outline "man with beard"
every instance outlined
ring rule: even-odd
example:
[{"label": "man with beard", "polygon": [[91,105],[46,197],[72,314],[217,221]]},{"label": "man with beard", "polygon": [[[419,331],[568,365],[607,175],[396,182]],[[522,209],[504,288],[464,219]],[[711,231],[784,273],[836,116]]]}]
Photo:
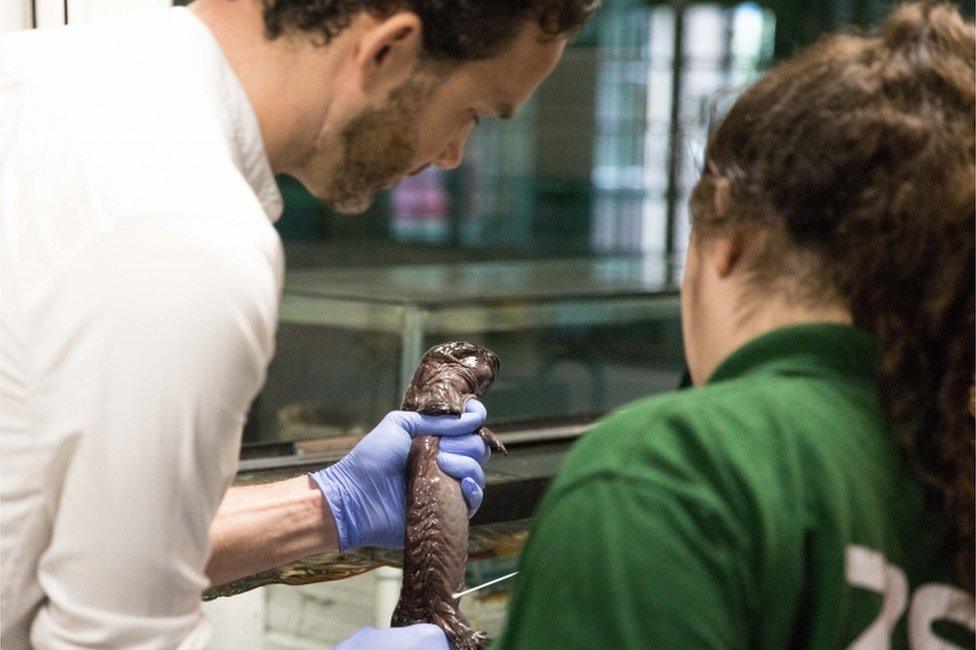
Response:
[{"label": "man with beard", "polygon": [[[480,505],[486,449],[474,432],[487,414],[475,401],[460,418],[391,412],[342,462],[307,477],[225,492],[235,473],[244,413],[262,384],[272,352],[283,263],[280,241],[271,225],[282,209],[273,174],[289,173],[338,210],[360,212],[377,191],[428,165],[458,166],[465,141],[479,119],[508,116],[529,97],[560,58],[566,39],[592,12],[593,0],[201,0],[190,7],[0,38],[0,213],[2,217],[2,634],[2,647],[201,647],[207,637],[199,600],[203,589],[311,554],[360,546],[399,547],[404,531],[404,468],[412,435],[443,434],[441,468],[459,480],[472,512]],[[425,625],[357,635],[358,644],[447,647],[439,628]]]}]

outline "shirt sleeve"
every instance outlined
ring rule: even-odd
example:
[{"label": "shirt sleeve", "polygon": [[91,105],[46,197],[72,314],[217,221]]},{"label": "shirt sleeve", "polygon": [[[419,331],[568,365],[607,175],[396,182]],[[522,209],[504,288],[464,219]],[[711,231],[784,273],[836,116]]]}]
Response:
[{"label": "shirt sleeve", "polygon": [[605,474],[587,479],[546,498],[523,555],[506,630],[495,648],[737,648],[749,645],[743,560],[736,550],[734,526],[719,512],[697,497],[681,494],[655,482]]},{"label": "shirt sleeve", "polygon": [[207,635],[200,608],[202,591],[209,585],[204,573],[209,554],[209,527],[223,494],[236,471],[241,432],[247,408],[263,382],[273,347],[278,287],[275,264],[233,224],[145,218],[121,226],[87,248],[68,265],[36,309],[39,347],[35,354],[39,409],[44,413],[42,439],[65,441],[44,472],[52,538],[39,560],[38,577],[45,599],[32,625],[31,642],[34,647],[201,648]]}]

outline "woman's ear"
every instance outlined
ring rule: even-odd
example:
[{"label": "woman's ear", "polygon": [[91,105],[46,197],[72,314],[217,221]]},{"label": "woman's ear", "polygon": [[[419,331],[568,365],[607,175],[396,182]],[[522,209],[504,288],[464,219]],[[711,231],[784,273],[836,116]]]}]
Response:
[{"label": "woman's ear", "polygon": [[733,273],[741,257],[742,245],[740,237],[735,234],[723,235],[714,237],[711,245],[709,255],[719,277],[724,279]]},{"label": "woman's ear", "polygon": [[361,34],[354,60],[360,74],[361,88],[367,94],[378,88],[395,88],[408,78],[420,61],[423,49],[421,20],[415,13],[403,11],[381,20],[371,19],[371,25]]},{"label": "woman's ear", "polygon": [[713,206],[714,214],[717,219],[724,219],[727,215],[730,203],[730,193],[731,191],[729,179],[722,177],[715,177],[712,182],[713,184]]},{"label": "woman's ear", "polygon": [[[724,234],[715,236],[712,241],[709,254],[713,265],[720,278],[725,278],[732,274],[741,263],[748,252],[752,250],[762,236],[761,232],[753,228],[738,226],[733,223],[724,228]],[[712,196],[714,215],[716,221],[722,222],[730,219],[729,213],[731,208],[731,185],[728,178],[717,176],[712,179]]]}]

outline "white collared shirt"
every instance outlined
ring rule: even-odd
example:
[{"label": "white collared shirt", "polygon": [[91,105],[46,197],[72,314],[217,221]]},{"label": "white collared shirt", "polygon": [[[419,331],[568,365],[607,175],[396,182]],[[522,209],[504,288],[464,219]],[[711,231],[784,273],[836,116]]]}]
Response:
[{"label": "white collared shirt", "polygon": [[273,348],[283,267],[281,243],[272,225],[282,205],[263,146],[259,125],[243,90],[207,27],[185,8],[103,20],[79,26],[6,35],[0,38],[0,287],[2,338],[2,403],[0,407],[0,553],[2,557],[1,645],[4,649],[61,647],[162,648],[203,646],[208,634],[200,609],[211,521],[237,466],[240,436],[247,408],[263,382]]}]

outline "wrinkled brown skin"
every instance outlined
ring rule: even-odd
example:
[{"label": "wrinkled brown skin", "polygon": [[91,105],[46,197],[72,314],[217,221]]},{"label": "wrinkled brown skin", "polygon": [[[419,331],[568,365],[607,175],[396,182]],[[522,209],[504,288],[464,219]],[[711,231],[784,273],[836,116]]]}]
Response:
[{"label": "wrinkled brown skin", "polygon": [[[392,626],[397,627],[429,622],[440,627],[456,650],[472,650],[485,647],[488,641],[486,633],[472,629],[458,609],[458,601],[453,594],[464,589],[465,568],[467,559],[468,525],[467,508],[458,482],[442,472],[436,462],[440,440],[433,435],[414,438],[408,459],[406,493],[406,527],[403,568],[404,572],[401,596],[392,618]],[[454,342],[435,346],[425,353],[403,400],[402,409],[429,414],[461,414],[468,399],[482,396],[493,381],[499,367],[498,357],[487,348],[463,342]],[[493,450],[505,452],[505,448],[486,427],[477,432]]]}]

